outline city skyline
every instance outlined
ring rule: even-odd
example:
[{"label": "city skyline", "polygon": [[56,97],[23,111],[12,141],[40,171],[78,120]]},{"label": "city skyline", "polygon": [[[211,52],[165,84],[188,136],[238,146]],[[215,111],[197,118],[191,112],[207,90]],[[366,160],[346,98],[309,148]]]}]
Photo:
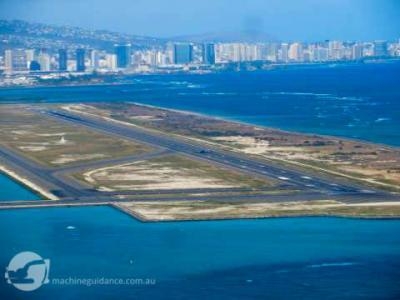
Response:
[{"label": "city skyline", "polygon": [[2,0],[0,4],[0,18],[9,19],[24,19],[30,21],[61,25],[78,26],[94,29],[104,29],[141,35],[160,37],[171,37],[183,35],[194,35],[214,32],[251,31],[264,32],[279,40],[294,40],[305,41],[330,39],[349,40],[367,40],[384,39],[388,40],[397,38],[400,21],[397,17],[400,7],[399,1],[390,0],[378,1],[373,0],[363,1],[330,0],[326,1],[308,0],[298,1],[290,0],[282,1],[272,0],[268,1],[252,0],[236,5],[226,0],[191,2],[189,6],[188,1],[178,0],[166,2],[159,0],[130,2],[126,0],[117,0],[110,3],[104,0],[96,1],[92,0],[80,1],[57,1],[40,0],[36,1],[22,0],[16,4],[9,0]]},{"label": "city skyline", "polygon": [[89,73],[99,71],[103,73],[113,72],[136,73],[183,71],[208,71],[229,70],[232,63],[250,63],[253,69],[268,68],[270,64],[313,63],[323,63],[353,61],[361,61],[365,59],[384,59],[400,57],[400,41],[392,43],[382,40],[370,42],[355,42],[329,41],[310,43],[302,43],[298,42],[290,43],[285,42],[255,43],[211,43],[169,42],[162,48],[154,49],[132,50],[132,44],[114,44],[113,54],[103,49],[68,48],[54,49],[24,49],[18,48],[5,50],[3,58],[0,54],[0,71],[3,70],[7,74],[18,72],[65,72]]},{"label": "city skyline", "polygon": [[[228,71],[250,71],[270,69],[273,65],[348,62],[363,62],[367,60],[400,59],[400,39],[387,40],[349,41],[334,39],[317,40],[308,42],[283,40],[279,41],[270,40],[247,42],[217,40],[200,42],[195,40],[175,39],[154,39],[114,32],[88,29],[77,27],[57,26],[21,21],[8,22],[0,20],[3,30],[0,34],[2,41],[0,52],[0,75],[5,75],[0,82],[0,86],[12,84],[34,84],[37,78],[61,78],[76,73],[77,75],[162,73],[181,72],[196,73]],[[31,75],[27,77],[5,80],[7,76],[12,74]]]}]

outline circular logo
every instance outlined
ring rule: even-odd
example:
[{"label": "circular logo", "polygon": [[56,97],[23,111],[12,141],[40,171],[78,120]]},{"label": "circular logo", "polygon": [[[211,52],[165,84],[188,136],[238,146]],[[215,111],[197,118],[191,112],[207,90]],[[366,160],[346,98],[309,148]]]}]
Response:
[{"label": "circular logo", "polygon": [[49,283],[48,274],[49,276],[50,260],[48,259],[44,259],[36,253],[32,252],[20,252],[12,258],[6,270],[5,276],[7,283],[11,284],[16,288],[23,291],[32,291],[37,289],[43,285]]}]

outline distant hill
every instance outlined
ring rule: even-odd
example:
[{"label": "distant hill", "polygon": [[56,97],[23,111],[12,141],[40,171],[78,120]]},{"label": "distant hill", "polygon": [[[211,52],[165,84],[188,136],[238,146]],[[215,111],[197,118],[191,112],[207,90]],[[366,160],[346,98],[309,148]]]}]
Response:
[{"label": "distant hill", "polygon": [[111,50],[115,43],[131,43],[133,48],[139,49],[157,47],[163,46],[166,42],[164,39],[120,33],[103,30],[92,30],[76,27],[47,25],[38,23],[34,23],[18,20],[0,20],[0,50],[19,47],[26,48],[43,48],[56,49],[64,47],[75,47],[96,48],[100,49]]},{"label": "distant hill", "polygon": [[227,43],[232,42],[255,43],[270,42],[277,41],[276,38],[264,32],[256,31],[230,31],[228,32],[219,32],[194,35],[178,36],[171,38],[171,40],[182,41],[188,41],[200,43],[205,42],[225,42]]},{"label": "distant hill", "polygon": [[251,43],[276,41],[276,38],[263,32],[253,31],[241,31],[231,32],[211,33],[196,35],[178,36],[167,39],[121,33],[104,30],[91,30],[78,27],[49,25],[18,20],[0,20],[0,50],[2,53],[5,49],[16,48],[39,49],[43,48],[52,51],[62,48],[68,48],[73,49],[79,47],[101,49],[111,51],[115,43],[131,43],[133,49],[143,49],[163,47],[169,41],[188,41],[197,43],[210,42],[246,42]]}]

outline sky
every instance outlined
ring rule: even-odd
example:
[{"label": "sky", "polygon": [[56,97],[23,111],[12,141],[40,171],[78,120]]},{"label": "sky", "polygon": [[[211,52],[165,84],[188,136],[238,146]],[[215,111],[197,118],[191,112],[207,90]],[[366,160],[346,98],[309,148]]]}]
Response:
[{"label": "sky", "polygon": [[0,0],[0,19],[19,19],[57,25],[68,25],[77,26],[93,29],[104,29],[121,32],[158,37],[168,37],[208,33],[253,30],[264,32],[280,40],[297,41],[312,41],[330,39],[353,40],[396,39],[400,38],[400,0],[11,0],[10,0]]}]

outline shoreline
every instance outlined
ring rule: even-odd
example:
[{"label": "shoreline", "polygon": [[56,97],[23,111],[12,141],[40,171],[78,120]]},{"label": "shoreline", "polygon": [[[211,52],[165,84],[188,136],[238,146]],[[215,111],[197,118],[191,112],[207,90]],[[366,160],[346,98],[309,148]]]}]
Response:
[{"label": "shoreline", "polygon": [[0,172],[3,173],[11,179],[17,182],[26,188],[27,188],[36,194],[40,196],[42,196],[46,199],[39,199],[36,201],[51,200],[59,200],[58,198],[49,192],[45,190],[31,181],[19,175],[14,171],[0,164]]},{"label": "shoreline", "polygon": [[[363,60],[357,60],[343,61],[339,60],[316,62],[296,62],[290,63],[274,62],[269,64],[270,68],[251,71],[246,70],[236,71],[226,70],[222,71],[214,70],[207,71],[203,73],[182,71],[171,72],[150,72],[121,74],[117,73],[101,74],[98,78],[107,77],[137,77],[160,76],[176,76],[174,75],[200,76],[212,74],[232,74],[245,73],[268,72],[278,70],[284,70],[302,67],[302,68],[329,67],[333,65],[338,66],[359,66],[373,64],[385,64],[396,63],[400,61],[400,57],[394,57],[380,58],[367,58]],[[124,82],[118,83],[101,82],[99,83],[91,83],[59,84],[50,84],[20,85],[0,86],[0,90],[13,89],[17,89],[21,88],[26,89],[44,88],[71,87],[109,86],[128,85],[133,83]],[[77,75],[72,74],[72,76],[92,76],[92,73]],[[13,74],[10,76],[21,76],[32,75],[28,73],[26,74]],[[218,63],[223,65],[228,63]],[[0,76],[7,77],[4,73],[3,75]]]},{"label": "shoreline", "polygon": [[[117,211],[139,222],[146,223],[159,223],[190,222],[205,222],[212,221],[216,222],[231,221],[258,220],[271,220],[280,219],[303,218],[333,218],[355,220],[373,221],[396,220],[400,221],[400,215],[393,216],[381,215],[362,216],[354,215],[328,214],[318,214],[306,213],[274,215],[269,215],[253,216],[255,215],[233,217],[231,216],[215,217],[193,218],[159,219],[152,219],[143,214],[128,209],[118,203],[106,202],[100,202],[98,203],[77,203],[73,204],[53,203],[42,203],[39,205],[32,205],[8,207],[0,207],[0,211],[26,209],[31,209],[74,208],[83,207],[87,208],[94,207],[108,207]],[[379,206],[379,202],[374,203],[359,203],[362,204],[374,206]],[[396,205],[400,205],[400,203],[396,203]]]},{"label": "shoreline", "polygon": [[[242,125],[269,130],[290,135],[301,135],[309,137],[317,137],[334,139],[360,143],[372,146],[376,146],[391,150],[400,151],[400,146],[386,144],[353,138],[348,137],[316,133],[286,130],[278,127],[273,127],[264,125],[260,125],[243,121],[228,118],[228,117],[207,114],[205,113],[195,112],[187,110],[170,108],[162,106],[148,104],[129,100],[118,100],[111,103],[121,103],[130,104],[143,107],[179,113],[186,115],[198,116],[203,118],[217,120]],[[47,102],[19,103],[1,102],[0,100],[0,105],[65,105],[88,105],[102,103],[97,101],[87,102],[84,101],[80,102]],[[136,124],[124,122],[114,119],[107,118],[107,120],[131,126],[138,126]],[[90,114],[82,111],[78,113]],[[188,137],[192,139],[196,137]]]},{"label": "shoreline", "polygon": [[[223,116],[211,115],[204,113],[192,112],[192,111],[176,109],[166,107],[147,104],[138,102],[126,101],[121,100],[121,102],[149,108],[163,110],[168,111],[205,118],[234,123],[236,124],[257,127],[278,132],[284,134],[302,135],[310,137],[315,136],[329,138],[339,140],[346,140],[352,142],[357,142],[373,146],[378,146],[382,148],[386,148],[396,150],[400,150],[400,146],[379,143],[360,139],[332,135],[307,132],[294,131],[282,129],[278,127],[273,127],[251,123],[243,121],[228,118]],[[90,105],[91,102],[81,103],[83,104]],[[79,104],[78,102],[74,104]]]}]

